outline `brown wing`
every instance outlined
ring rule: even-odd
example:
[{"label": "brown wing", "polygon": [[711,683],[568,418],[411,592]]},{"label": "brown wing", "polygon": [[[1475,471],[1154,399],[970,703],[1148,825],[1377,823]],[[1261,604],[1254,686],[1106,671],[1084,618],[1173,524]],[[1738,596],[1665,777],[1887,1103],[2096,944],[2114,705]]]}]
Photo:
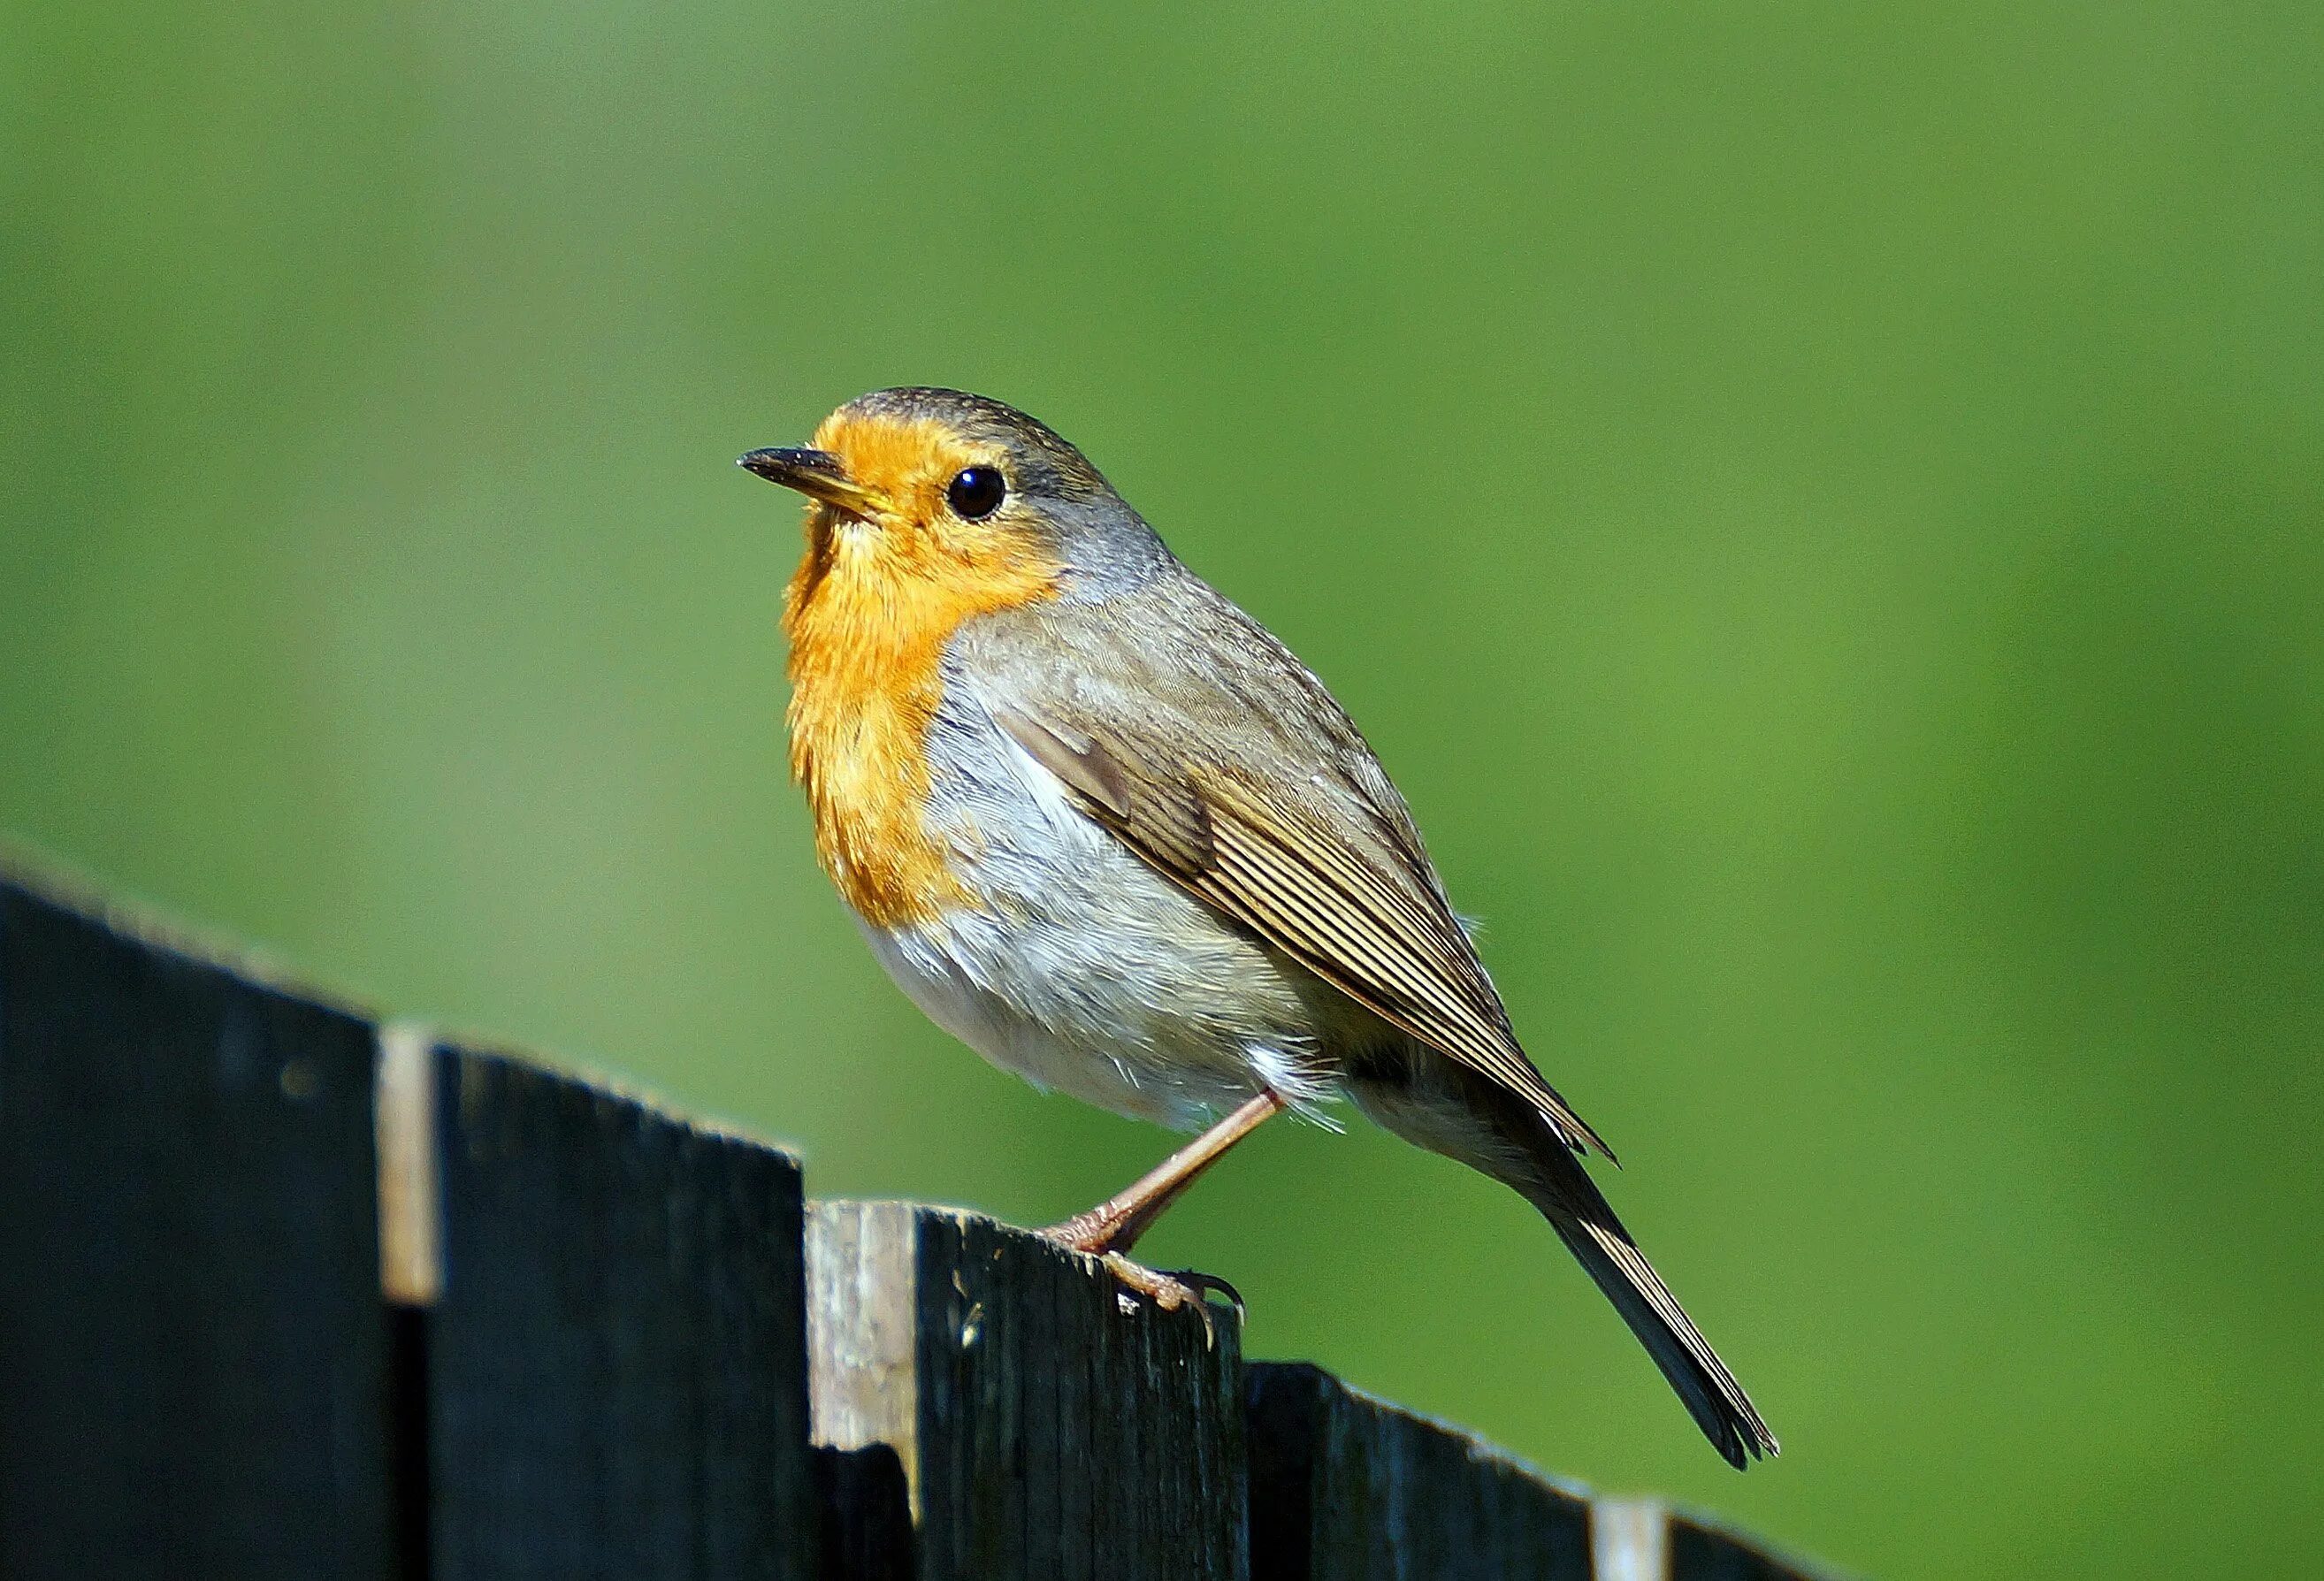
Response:
[{"label": "brown wing", "polygon": [[1371,813],[1370,831],[1346,834],[1315,786],[1280,776],[1269,782],[1193,750],[1174,749],[1159,731],[1020,705],[994,711],[1003,728],[1073,792],[1082,810],[1170,880],[1246,926],[1393,1025],[1496,1080],[1549,1116],[1571,1146],[1614,1155],[1544,1079],[1519,1048],[1499,998],[1464,933],[1436,888],[1400,807],[1379,808],[1359,785],[1343,781],[1342,788]]}]

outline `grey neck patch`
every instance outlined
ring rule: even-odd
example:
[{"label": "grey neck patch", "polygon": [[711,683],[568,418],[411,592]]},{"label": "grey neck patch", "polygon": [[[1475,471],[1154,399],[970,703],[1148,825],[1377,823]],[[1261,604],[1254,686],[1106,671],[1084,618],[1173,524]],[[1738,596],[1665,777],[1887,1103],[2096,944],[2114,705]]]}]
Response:
[{"label": "grey neck patch", "polygon": [[1058,534],[1061,556],[1067,569],[1060,596],[1070,602],[1093,602],[1135,591],[1179,568],[1175,556],[1146,521],[1117,497],[1083,503],[1051,503],[1049,518]]}]

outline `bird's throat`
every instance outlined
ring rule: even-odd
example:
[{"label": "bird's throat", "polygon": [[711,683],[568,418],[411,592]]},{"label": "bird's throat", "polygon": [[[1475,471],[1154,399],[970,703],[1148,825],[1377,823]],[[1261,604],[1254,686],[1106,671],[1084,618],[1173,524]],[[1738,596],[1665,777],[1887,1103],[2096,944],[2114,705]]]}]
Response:
[{"label": "bird's throat", "polygon": [[824,521],[810,524],[807,550],[788,588],[783,624],[790,644],[788,722],[791,769],[810,800],[820,862],[849,905],[875,926],[892,927],[925,923],[975,898],[954,872],[927,819],[932,781],[926,749],[927,731],[942,698],[941,662],[945,646],[965,620],[1054,597],[1058,570],[1044,559],[1013,556],[1005,567],[979,570],[903,531]]}]

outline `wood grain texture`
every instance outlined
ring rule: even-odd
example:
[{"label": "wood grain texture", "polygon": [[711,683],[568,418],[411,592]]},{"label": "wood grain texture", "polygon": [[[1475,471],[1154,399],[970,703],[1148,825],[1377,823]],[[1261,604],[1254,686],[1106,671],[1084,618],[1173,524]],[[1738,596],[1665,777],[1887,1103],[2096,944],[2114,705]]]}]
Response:
[{"label": "wood grain texture", "polygon": [[0,876],[0,1574],[17,1581],[69,1576],[386,1577],[399,1573],[388,1316],[379,1297],[372,1108],[372,1030],[360,1019],[248,980],[176,949],[126,934]]},{"label": "wood grain texture", "polygon": [[434,1581],[528,1577],[805,1578],[813,1569],[813,1475],[807,1439],[801,1190],[796,1162],[760,1143],[695,1126],[636,1101],[511,1058],[439,1048],[434,1068],[444,1288],[425,1319],[430,1526]]},{"label": "wood grain texture", "polygon": [[834,1500],[825,1540],[829,1576],[916,1576],[921,1581],[1241,1579],[1247,1571],[1239,1322],[1231,1310],[1161,1312],[1123,1292],[1102,1266],[1033,1236],[973,1216],[915,1204],[825,1202],[811,1210],[808,1253],[815,1427]]},{"label": "wood grain texture", "polygon": [[1314,1581],[1499,1581],[1502,1576],[1585,1581],[1592,1575],[1589,1506],[1581,1490],[1544,1475],[1473,1436],[1380,1401],[1305,1364],[1257,1364],[1248,1373],[1252,1571],[1257,1577],[1307,1577]]}]

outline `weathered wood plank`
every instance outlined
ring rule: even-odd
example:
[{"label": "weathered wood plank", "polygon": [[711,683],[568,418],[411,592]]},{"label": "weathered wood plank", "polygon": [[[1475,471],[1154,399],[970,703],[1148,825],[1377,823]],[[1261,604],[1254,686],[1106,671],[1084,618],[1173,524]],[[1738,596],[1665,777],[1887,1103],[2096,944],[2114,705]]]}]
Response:
[{"label": "weathered wood plank", "polygon": [[1591,1521],[1595,1571],[1598,1581],[1673,1581],[1669,1550],[1670,1521],[1668,1508],[1658,1500],[1611,1496],[1599,1498],[1592,1507]]},{"label": "weathered wood plank", "polygon": [[1794,1557],[1782,1556],[1703,1514],[1673,1507],[1656,1499],[1604,1497],[1592,1504],[1592,1529],[1599,1581],[1833,1581],[1834,1573]]},{"label": "weathered wood plank", "polygon": [[438,1049],[433,1098],[441,1222],[441,1292],[425,1317],[432,1581],[538,1577],[775,1578],[802,1581],[814,1571],[815,1512],[807,1424],[801,1189],[797,1163],[770,1146],[683,1121],[636,1101],[511,1058]]},{"label": "weathered wood plank", "polygon": [[1032,1236],[969,1215],[907,1203],[827,1202],[810,1210],[808,1253],[815,1436],[825,1457],[831,1498],[825,1574],[853,1578],[913,1574],[920,1580],[1128,1581],[1247,1576],[1239,1321],[1230,1310],[1160,1312],[1124,1296],[1103,1268]]},{"label": "weathered wood plank", "polygon": [[0,1573],[16,1581],[88,1576],[386,1577],[399,1573],[388,1319],[378,1291],[371,1028],[355,1017],[249,981],[177,950],[133,938],[0,878]]},{"label": "weathered wood plank", "polygon": [[1680,1508],[1671,1512],[1668,1543],[1674,1581],[1834,1581],[1836,1573],[1798,1557],[1783,1554],[1709,1516]]},{"label": "weathered wood plank", "polygon": [[1255,1576],[1338,1581],[1499,1581],[1502,1576],[1585,1581],[1592,1575],[1587,1497],[1465,1432],[1393,1406],[1305,1364],[1257,1364],[1248,1370],[1252,1570]]}]

